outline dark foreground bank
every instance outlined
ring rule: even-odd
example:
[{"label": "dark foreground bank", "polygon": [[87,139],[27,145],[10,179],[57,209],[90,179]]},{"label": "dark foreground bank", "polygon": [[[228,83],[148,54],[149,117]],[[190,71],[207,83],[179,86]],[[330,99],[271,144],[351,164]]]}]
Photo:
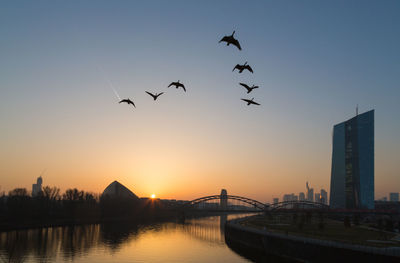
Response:
[{"label": "dark foreground bank", "polygon": [[34,197],[29,196],[25,189],[16,189],[7,196],[0,197],[0,232],[21,229],[75,225],[105,223],[120,221],[148,221],[161,220],[179,217],[179,210],[175,208],[164,205],[160,200],[154,199],[139,199],[137,198],[98,196],[75,189],[69,189],[61,196],[56,192],[53,194],[44,194]]},{"label": "dark foreground bank", "polygon": [[275,255],[290,261],[327,262],[339,262],[344,260],[348,260],[354,262],[400,262],[400,248],[379,248],[353,245],[330,241],[326,241],[315,239],[269,232],[251,227],[241,225],[240,222],[249,219],[243,218],[229,221],[225,225],[225,238],[227,245],[237,252],[251,257],[251,255],[258,257],[263,254]]}]

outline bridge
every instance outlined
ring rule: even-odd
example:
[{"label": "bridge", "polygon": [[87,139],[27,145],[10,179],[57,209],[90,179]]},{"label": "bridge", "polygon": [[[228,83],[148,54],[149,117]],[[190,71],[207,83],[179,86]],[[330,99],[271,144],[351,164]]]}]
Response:
[{"label": "bridge", "polygon": [[[201,197],[190,201],[184,204],[183,208],[186,210],[189,209],[212,210],[227,211],[249,211],[272,212],[276,211],[285,210],[314,209],[325,210],[329,209],[329,206],[322,203],[313,202],[307,201],[289,201],[281,202],[273,204],[263,203],[259,201],[253,199],[240,196],[232,195],[228,195],[226,190],[223,188],[220,195],[213,195]],[[237,205],[237,203],[244,203],[248,207]],[[214,200],[220,203],[211,203],[208,201],[214,201]],[[235,204],[236,201],[236,206],[231,203]]]},{"label": "bridge", "polygon": [[[274,204],[264,203],[250,198],[234,195],[228,195],[226,190],[224,188],[219,195],[213,195],[201,197],[187,202],[180,208],[184,211],[188,210],[211,211],[243,212],[245,212],[285,213],[288,212],[288,213],[309,211],[313,211],[341,215],[352,215],[356,214],[363,215],[391,215],[400,214],[400,212],[391,210],[347,209],[333,209],[324,203],[308,201],[304,200],[300,201],[287,201],[275,203]],[[238,205],[238,203],[246,204],[248,206]],[[218,201],[213,203],[208,203],[211,201]]]},{"label": "bridge", "polygon": [[276,211],[285,210],[292,210],[290,211],[297,210],[306,210],[310,209],[327,210],[329,209],[329,206],[323,203],[303,200],[301,201],[288,201],[280,202],[270,205],[268,210],[272,212]]}]

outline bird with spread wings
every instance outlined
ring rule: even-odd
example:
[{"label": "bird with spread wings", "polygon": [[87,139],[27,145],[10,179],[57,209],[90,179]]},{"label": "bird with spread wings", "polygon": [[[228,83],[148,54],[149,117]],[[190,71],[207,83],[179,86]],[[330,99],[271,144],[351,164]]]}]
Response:
[{"label": "bird with spread wings", "polygon": [[233,31],[232,35],[228,36],[224,36],[219,42],[219,43],[224,42],[228,43],[225,45],[229,46],[231,44],[235,46],[240,50],[241,50],[241,48],[240,44],[238,40],[234,38],[235,31]]},{"label": "bird with spread wings", "polygon": [[146,91],[146,93],[150,95],[152,98],[153,96],[154,101],[158,99],[157,98],[161,95],[165,93],[163,92],[154,94],[150,92]]},{"label": "bird with spread wings", "polygon": [[234,67],[232,71],[235,71],[233,70],[238,69],[239,73],[242,73],[245,69],[252,73],[253,73],[253,69],[247,64],[247,60],[243,65],[238,64]]},{"label": "bird with spread wings", "polygon": [[258,86],[252,85],[251,87],[244,83],[239,83],[239,84],[247,89],[247,93],[249,93],[254,89],[256,89],[260,87]]},{"label": "bird with spread wings", "polygon": [[246,104],[248,105],[252,104],[257,105],[261,105],[253,100],[255,99],[253,97],[251,100],[247,99],[240,99],[242,100],[248,103]]},{"label": "bird with spread wings", "polygon": [[168,89],[170,86],[175,86],[178,90],[179,86],[180,88],[181,86],[186,93],[186,89],[184,85],[185,84],[180,83],[179,80],[176,82],[172,82],[168,85]]},{"label": "bird with spread wings", "polygon": [[128,98],[129,99],[124,99],[118,102],[121,103],[127,103],[128,105],[131,104],[136,108],[136,107],[133,101]]}]

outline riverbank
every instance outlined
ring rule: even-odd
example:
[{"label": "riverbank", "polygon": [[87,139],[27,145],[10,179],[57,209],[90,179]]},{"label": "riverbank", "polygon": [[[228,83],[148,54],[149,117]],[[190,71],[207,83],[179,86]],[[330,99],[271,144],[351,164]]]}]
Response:
[{"label": "riverbank", "polygon": [[6,232],[10,231],[31,229],[44,228],[55,227],[68,226],[109,223],[128,222],[134,222],[138,223],[147,222],[161,221],[172,220],[176,220],[180,218],[180,212],[173,210],[166,210],[156,213],[147,213],[137,214],[132,216],[100,217],[74,218],[47,219],[33,220],[26,220],[8,221],[4,221],[0,222],[0,232]]},{"label": "riverbank", "polygon": [[342,220],[333,219],[318,213],[306,215],[302,214],[283,214],[276,213],[266,216],[254,217],[240,223],[243,225],[260,229],[266,229],[270,232],[288,234],[302,237],[306,237],[349,244],[358,245],[377,247],[386,247],[395,246],[400,247],[400,242],[396,241],[395,238],[397,234],[393,232],[375,229],[370,227],[366,224],[359,223],[352,225],[348,219],[346,226]]},{"label": "riverbank", "polygon": [[378,247],[348,244],[341,242],[319,239],[264,229],[250,226],[249,221],[257,219],[257,216],[228,221],[225,226],[225,237],[227,244],[236,250],[243,251],[251,251],[280,256],[291,260],[317,262],[336,262],[344,259],[365,262],[375,261],[378,262],[399,262],[400,258],[400,248],[396,247]]},{"label": "riverbank", "polygon": [[[5,232],[18,230],[22,230],[53,227],[72,226],[95,224],[97,224],[127,222],[140,223],[156,222],[169,221],[177,221],[182,222],[188,219],[223,215],[228,213],[225,211],[206,211],[208,212],[194,210],[190,210],[184,213],[182,210],[169,210],[165,210],[151,213],[143,213],[132,216],[118,217],[108,217],[76,218],[53,219],[47,220],[30,220],[8,221],[0,221],[0,232]],[[244,212],[231,211],[227,214],[237,214],[248,213]]]}]

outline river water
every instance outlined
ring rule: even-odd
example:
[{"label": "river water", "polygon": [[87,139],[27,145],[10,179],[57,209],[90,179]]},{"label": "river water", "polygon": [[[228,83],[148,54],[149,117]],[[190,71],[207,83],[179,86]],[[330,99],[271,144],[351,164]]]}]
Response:
[{"label": "river water", "polygon": [[169,222],[141,225],[125,223],[111,224],[98,224],[69,227],[60,227],[6,232],[0,233],[0,262],[96,262],[100,263],[107,262],[226,262],[232,263],[239,262],[249,262],[250,260],[243,257],[233,251],[225,244],[224,233],[224,223],[230,219],[245,216],[236,214],[237,215],[225,215],[188,219],[183,222]]}]

